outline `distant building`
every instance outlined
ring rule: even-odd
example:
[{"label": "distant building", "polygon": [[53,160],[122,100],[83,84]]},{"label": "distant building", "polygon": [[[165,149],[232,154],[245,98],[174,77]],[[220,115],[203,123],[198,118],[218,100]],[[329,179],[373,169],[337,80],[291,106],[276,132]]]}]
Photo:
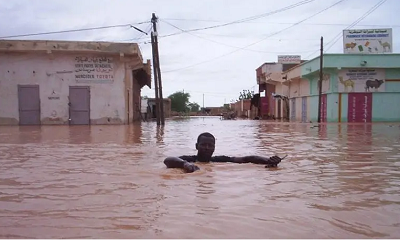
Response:
[{"label": "distant building", "polygon": [[224,107],[204,107],[206,108],[201,108],[201,112],[207,113],[208,114],[212,116],[220,116],[224,111],[225,110]]},{"label": "distant building", "polygon": [[[154,98],[148,98],[147,100],[149,108],[148,109],[147,115],[149,119],[152,118],[157,118],[156,107],[156,99]],[[164,109],[164,117],[167,118],[171,117],[171,99],[167,98],[165,98],[163,99]]]},{"label": "distant building", "polygon": [[52,41],[0,40],[0,101],[0,124],[15,125],[66,124],[127,124],[133,121],[140,120],[140,96],[141,88],[146,85],[151,87],[151,68],[149,59],[145,64],[138,46],[134,43]]},{"label": "distant building", "polygon": [[259,96],[258,110],[259,114],[258,115],[264,119],[274,118],[279,119],[289,119],[288,108],[287,104],[286,99],[280,98],[275,98],[274,95],[277,94],[283,96],[288,96],[288,86],[283,84],[284,80],[282,77],[282,72],[294,67],[305,60],[298,60],[298,63],[288,62],[290,63],[281,63],[271,62],[265,63],[256,69],[256,77],[259,88],[260,98]]}]

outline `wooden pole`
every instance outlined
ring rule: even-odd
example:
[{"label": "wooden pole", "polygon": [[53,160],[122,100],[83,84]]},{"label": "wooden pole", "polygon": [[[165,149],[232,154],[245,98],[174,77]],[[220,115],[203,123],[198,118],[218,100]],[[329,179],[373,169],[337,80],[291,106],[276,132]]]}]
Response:
[{"label": "wooden pole", "polygon": [[161,125],[165,125],[164,106],[164,102],[162,90],[162,85],[161,74],[159,56],[158,41],[157,25],[156,27],[157,19],[155,13],[152,14],[153,31],[154,35],[153,34],[154,41],[155,53],[156,65],[155,67],[157,71],[158,88],[159,92],[159,105],[160,111],[159,109],[160,115]]},{"label": "wooden pole", "polygon": [[152,51],[153,59],[153,73],[154,77],[155,93],[155,102],[156,106],[155,111],[157,123],[157,125],[160,125],[160,118],[159,109],[160,109],[159,105],[159,101],[158,80],[156,66],[157,66],[156,62],[155,44],[153,35],[153,31],[151,34]]},{"label": "wooden pole", "polygon": [[322,90],[323,72],[323,37],[321,37],[320,55],[320,61],[319,78],[319,92],[318,109],[318,123],[322,122],[321,121],[321,106],[322,94]]}]

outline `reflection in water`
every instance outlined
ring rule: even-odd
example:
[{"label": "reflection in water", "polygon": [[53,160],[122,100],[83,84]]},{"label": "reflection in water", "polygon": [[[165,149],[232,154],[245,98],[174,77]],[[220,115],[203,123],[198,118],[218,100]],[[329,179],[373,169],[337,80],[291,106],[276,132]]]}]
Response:
[{"label": "reflection in water", "polygon": [[157,126],[156,129],[157,129],[156,134],[157,143],[161,143],[163,142],[164,132],[164,126],[160,125],[161,126]]},{"label": "reflection in water", "polygon": [[[226,121],[211,117],[196,117],[182,120],[167,120],[166,126],[158,126],[153,122],[145,122],[127,126],[52,126],[30,127],[0,127],[0,237],[9,238],[230,238],[336,238],[400,238],[399,228],[400,200],[398,196],[400,189],[399,169],[400,149],[399,128],[386,124],[299,124],[244,120]],[[166,169],[162,162],[165,157],[196,153],[194,147],[198,134],[207,130],[216,136],[216,155],[244,156],[252,154],[269,156],[273,154],[288,156],[277,169],[266,169],[261,166],[249,164],[217,163],[199,164],[201,171],[186,175],[180,169]]]},{"label": "reflection in water", "polygon": [[143,142],[143,129],[142,122],[138,122],[127,126],[125,130],[125,143],[128,144],[142,144]]},{"label": "reflection in water", "polygon": [[[69,126],[68,131],[69,129],[69,135],[68,140],[69,138],[69,143],[74,144],[88,144],[92,142],[92,131],[91,126],[81,125],[77,125],[73,126]],[[57,130],[55,129],[54,129],[55,131]],[[102,130],[100,129],[99,129],[100,131]]]}]

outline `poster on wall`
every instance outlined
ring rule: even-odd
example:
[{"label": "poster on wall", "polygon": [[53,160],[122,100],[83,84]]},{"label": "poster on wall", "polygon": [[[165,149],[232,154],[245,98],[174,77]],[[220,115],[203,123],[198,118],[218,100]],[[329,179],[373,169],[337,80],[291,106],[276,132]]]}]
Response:
[{"label": "poster on wall", "polygon": [[343,50],[345,54],[357,53],[364,54],[374,54],[391,53],[393,52],[392,45],[392,28],[387,28],[385,29],[361,29],[347,30],[343,30]]},{"label": "poster on wall", "polygon": [[346,69],[338,71],[338,92],[385,92],[385,69]]},{"label": "poster on wall", "polygon": [[81,83],[112,83],[114,80],[114,70],[113,59],[110,57],[99,57],[93,56],[89,57],[85,56],[78,56],[74,58],[74,73],[76,82]]}]

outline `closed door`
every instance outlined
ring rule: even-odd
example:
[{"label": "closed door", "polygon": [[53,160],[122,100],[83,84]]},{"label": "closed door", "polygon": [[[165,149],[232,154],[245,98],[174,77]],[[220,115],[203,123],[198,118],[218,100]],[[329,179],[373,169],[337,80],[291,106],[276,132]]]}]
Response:
[{"label": "closed door", "polygon": [[372,120],[372,93],[349,93],[348,96],[348,122],[371,122]]},{"label": "closed door", "polygon": [[39,85],[18,85],[18,94],[19,116],[19,125],[41,125],[40,116],[40,100]]},{"label": "closed door", "polygon": [[306,122],[307,120],[307,97],[302,97],[302,122]]},{"label": "closed door", "polygon": [[70,121],[69,121],[71,125],[89,125],[90,123],[90,87],[86,86],[70,86],[69,91],[69,110],[70,118],[69,116]]},{"label": "closed door", "polygon": [[296,119],[296,99],[294,98],[292,99],[291,100],[292,104],[291,105],[291,115],[290,117],[292,121],[295,121]]}]

